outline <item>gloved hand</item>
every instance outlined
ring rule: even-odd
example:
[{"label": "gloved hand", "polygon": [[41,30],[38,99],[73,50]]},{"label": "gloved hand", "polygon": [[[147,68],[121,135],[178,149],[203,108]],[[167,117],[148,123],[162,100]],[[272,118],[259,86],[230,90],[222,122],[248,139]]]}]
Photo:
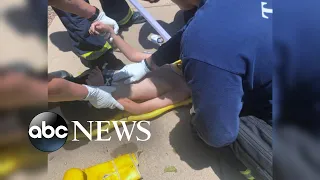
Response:
[{"label": "gloved hand", "polygon": [[95,87],[84,85],[88,90],[88,94],[86,98],[83,100],[86,100],[90,102],[95,108],[108,108],[112,109],[117,108],[121,110],[124,110],[124,107],[117,101],[112,97],[111,93],[116,89],[115,87],[105,86]]},{"label": "gloved hand", "polygon": [[[118,34],[119,27],[116,21],[112,19],[105,15],[106,14],[102,11],[101,10],[98,16],[94,22],[100,21],[101,22],[107,25],[111,25],[113,27],[115,35],[116,34]],[[102,34],[99,34],[103,36],[106,34],[106,33]]]},{"label": "gloved hand", "polygon": [[146,65],[145,61],[140,61],[142,62],[127,65],[125,66],[120,70],[114,73],[113,78],[113,82],[118,81],[122,79],[128,78],[130,78],[124,81],[125,84],[130,84],[137,81],[141,80],[150,70]]}]

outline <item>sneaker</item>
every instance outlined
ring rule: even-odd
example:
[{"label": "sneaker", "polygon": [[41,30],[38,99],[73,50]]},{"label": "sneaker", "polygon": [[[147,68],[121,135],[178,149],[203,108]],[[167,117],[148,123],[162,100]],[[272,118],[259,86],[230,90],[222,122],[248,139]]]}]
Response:
[{"label": "sneaker", "polygon": [[146,20],[139,11],[137,11],[133,12],[133,13],[130,20],[125,24],[124,25],[120,25],[120,28],[126,28],[134,24],[138,24],[145,23],[146,21]]},{"label": "sneaker", "polygon": [[73,77],[74,79],[73,75],[64,70],[58,70],[60,71],[55,71],[48,74],[48,77],[56,78],[60,78],[65,79],[69,81],[72,81]]},{"label": "sneaker", "polygon": [[146,22],[146,20],[139,11],[135,11],[137,12],[133,12],[133,14],[130,20],[132,23],[133,24],[140,24]]},{"label": "sneaker", "polygon": [[105,70],[104,68],[102,72],[104,79],[105,85],[108,86],[112,86],[113,82],[113,76],[115,72],[115,70],[109,70],[105,68]]}]

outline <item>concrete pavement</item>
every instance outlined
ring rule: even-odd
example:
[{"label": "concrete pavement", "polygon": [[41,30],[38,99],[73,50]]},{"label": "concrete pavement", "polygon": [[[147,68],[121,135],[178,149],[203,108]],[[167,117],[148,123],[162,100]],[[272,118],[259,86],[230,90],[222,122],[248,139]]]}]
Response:
[{"label": "concrete pavement", "polygon": [[[67,144],[57,152],[50,153],[48,159],[49,163],[48,178],[54,180],[62,179],[64,172],[70,168],[84,168],[110,160],[120,154],[133,152],[139,154],[139,169],[144,179],[149,180],[216,180],[220,179],[225,180],[243,180],[244,178],[232,167],[235,161],[229,151],[218,151],[206,146],[193,135],[189,125],[190,118],[189,113],[190,107],[183,107],[172,111],[171,111],[155,119],[151,123],[150,130],[152,135],[150,140],[146,142],[138,142],[134,140],[129,141],[125,140],[120,142],[117,139],[114,131],[109,134],[113,139],[109,142],[72,142]],[[48,30],[48,71],[51,72],[57,70],[66,70],[75,76],[87,69],[81,63],[78,57],[73,54],[71,50],[70,41],[65,29],[57,16],[52,23]],[[183,24],[183,17],[177,6],[168,0],[160,0],[159,3],[152,4],[145,2],[142,3],[156,20],[159,20],[161,24],[170,34],[174,34]],[[147,41],[147,37],[151,32],[155,32],[148,23],[147,24],[133,25],[129,30],[122,33],[125,40],[136,49],[143,51],[155,51],[156,46]],[[126,63],[130,62],[119,52],[115,52],[116,57]],[[169,166],[174,166],[178,172],[165,172],[164,169]],[[91,3],[100,8],[98,0]],[[134,131],[133,136],[139,135],[139,132]]]}]

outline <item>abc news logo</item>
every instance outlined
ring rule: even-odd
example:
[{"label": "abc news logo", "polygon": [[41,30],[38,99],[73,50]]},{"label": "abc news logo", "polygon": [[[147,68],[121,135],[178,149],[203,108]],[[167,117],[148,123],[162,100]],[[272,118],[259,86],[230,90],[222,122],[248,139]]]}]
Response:
[{"label": "abc news logo", "polygon": [[[65,120],[59,115],[55,113],[49,112],[44,112],[34,117],[30,124],[28,133],[30,141],[34,147],[41,151],[46,152],[53,152],[59,149],[67,142],[69,133],[68,126]],[[86,121],[90,124],[89,131],[84,127],[77,121],[72,121],[74,131],[73,134],[74,135],[72,141],[79,141],[77,138],[77,129],[81,131],[83,135],[85,135],[91,142],[93,138],[92,129],[93,123],[96,122],[97,133],[96,135],[97,137],[95,141],[110,141],[111,137],[104,139],[102,137],[103,132],[109,133],[109,129],[102,129],[104,124],[113,125],[120,142],[125,135],[128,141],[130,141],[133,131],[135,127],[141,132],[145,134],[147,138],[141,139],[137,136],[136,137],[137,141],[146,141],[151,138],[151,134],[149,130],[141,126],[142,123],[146,123],[150,126],[150,121],[145,121],[133,122],[133,127],[129,131],[125,121]]]}]

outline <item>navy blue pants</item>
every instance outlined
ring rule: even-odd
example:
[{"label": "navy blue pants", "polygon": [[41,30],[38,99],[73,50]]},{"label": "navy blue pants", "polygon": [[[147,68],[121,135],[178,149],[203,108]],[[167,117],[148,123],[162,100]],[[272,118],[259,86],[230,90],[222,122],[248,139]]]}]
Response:
[{"label": "navy blue pants", "polygon": [[[216,147],[221,147],[229,145],[235,141],[238,135],[240,119],[239,118],[243,110],[244,104],[248,103],[249,104],[253,103],[257,105],[257,109],[263,109],[261,103],[249,102],[250,101],[244,103],[245,96],[244,95],[249,93],[245,92],[243,86],[242,78],[240,75],[229,72],[203,62],[191,59],[183,60],[183,71],[186,81],[192,92],[194,115],[191,122],[201,139],[211,146]],[[266,101],[264,102],[267,104],[270,102]],[[270,109],[264,109],[269,111]],[[255,114],[249,113],[253,115]]]},{"label": "navy blue pants", "polygon": [[[94,36],[89,34],[89,29],[92,23],[88,19],[80,17],[76,15],[53,8],[56,13],[67,30],[69,35],[71,39],[72,49],[75,54],[82,58],[86,60],[95,60],[101,57],[104,53],[108,51],[112,48],[110,44],[101,36]],[[102,8],[106,15],[113,19],[117,21],[119,25],[123,25],[127,23],[130,19],[133,12],[125,0],[100,0]],[[85,1],[89,3],[89,0],[83,0]]]}]

